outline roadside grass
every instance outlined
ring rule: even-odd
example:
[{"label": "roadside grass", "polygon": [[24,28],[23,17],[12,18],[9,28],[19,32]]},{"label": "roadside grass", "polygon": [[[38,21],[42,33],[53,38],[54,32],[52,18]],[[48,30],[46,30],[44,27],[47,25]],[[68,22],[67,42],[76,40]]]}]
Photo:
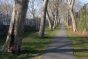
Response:
[{"label": "roadside grass", "polygon": [[83,36],[82,34],[75,33],[71,31],[73,30],[67,29],[66,29],[68,34],[68,38],[72,43],[72,45],[74,49],[74,54],[76,57],[76,59],[88,59],[88,37],[87,36]]},{"label": "roadside grass", "polygon": [[[13,54],[7,53],[3,54],[5,53],[0,53],[0,59],[25,59],[35,57],[40,55],[43,54],[45,49],[47,48],[48,44],[50,44],[52,42],[52,38],[55,36],[58,31],[58,28],[57,28],[53,31],[49,31],[51,30],[46,29],[45,33],[45,37],[43,38],[39,38],[38,33],[39,32],[26,32],[23,34],[23,38],[24,38],[22,42],[22,52],[21,52],[18,54]],[[3,42],[0,41],[0,46],[3,45],[3,44],[5,40],[1,37],[0,36],[0,40],[2,40]]]},{"label": "roadside grass", "polygon": [[[88,31],[88,22],[87,24],[88,20],[87,21],[88,17],[86,17],[85,16],[85,12],[84,15],[81,11],[80,16],[80,20],[79,17],[75,17],[76,24],[78,32],[79,31]],[[88,16],[88,14],[86,15],[87,16]]]}]

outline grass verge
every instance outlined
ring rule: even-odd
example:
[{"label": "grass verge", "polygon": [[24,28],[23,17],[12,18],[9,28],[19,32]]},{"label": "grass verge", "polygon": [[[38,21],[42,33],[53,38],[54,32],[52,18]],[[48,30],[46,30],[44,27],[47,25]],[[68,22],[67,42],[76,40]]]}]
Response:
[{"label": "grass verge", "polygon": [[68,34],[68,38],[72,43],[72,45],[75,51],[74,52],[75,57],[76,55],[76,59],[88,59],[88,37],[84,36],[81,34],[75,33],[71,31],[73,30],[67,29],[66,29]]},{"label": "grass verge", "polygon": [[[24,40],[23,38],[22,45],[22,52],[19,54],[0,54],[0,59],[26,59],[36,56],[43,54],[44,50],[47,48],[48,44],[50,44],[52,40],[51,40],[55,35],[58,31],[58,28],[53,31],[49,31],[51,30],[46,29],[45,36],[44,38],[39,38],[38,33],[39,32],[25,32],[23,36]],[[1,43],[0,43],[1,46],[3,44]],[[3,40],[2,39],[2,41],[3,41]]]}]

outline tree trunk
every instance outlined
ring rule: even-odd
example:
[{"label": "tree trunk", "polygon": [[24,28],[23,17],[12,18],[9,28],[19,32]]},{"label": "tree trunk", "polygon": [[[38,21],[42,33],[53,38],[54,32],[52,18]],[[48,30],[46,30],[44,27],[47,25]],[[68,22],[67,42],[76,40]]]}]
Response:
[{"label": "tree trunk", "polygon": [[50,31],[51,29],[52,31],[52,21],[50,16],[47,10],[48,22]]},{"label": "tree trunk", "polygon": [[53,30],[56,28],[57,23],[56,14],[54,18]]},{"label": "tree trunk", "polygon": [[76,25],[73,13],[73,8],[75,1],[76,0],[68,0],[67,3],[69,7],[69,11],[71,18],[72,22],[72,26],[74,33],[76,30]]},{"label": "tree trunk", "polygon": [[76,25],[75,21],[74,16],[71,10],[70,9],[70,13],[72,22],[72,27],[74,32],[76,32]]},{"label": "tree trunk", "polygon": [[41,38],[44,37],[45,27],[46,18],[46,14],[48,2],[48,0],[44,0],[43,3],[43,8],[41,20],[40,28],[39,35]]},{"label": "tree trunk", "polygon": [[3,47],[3,51],[6,52],[12,52],[10,53],[15,52],[19,52],[21,50],[22,36],[24,24],[27,10],[28,6],[28,0],[15,0],[15,4],[13,8],[13,12],[12,17],[10,24],[9,30],[6,41]]}]

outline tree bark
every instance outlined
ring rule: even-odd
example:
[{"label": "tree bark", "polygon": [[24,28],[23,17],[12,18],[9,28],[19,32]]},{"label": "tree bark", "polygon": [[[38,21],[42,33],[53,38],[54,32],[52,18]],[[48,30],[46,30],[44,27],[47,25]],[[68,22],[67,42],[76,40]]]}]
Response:
[{"label": "tree bark", "polygon": [[42,13],[41,22],[40,26],[39,35],[41,38],[44,37],[45,28],[46,18],[46,14],[48,2],[50,0],[44,0],[43,3],[43,9]]},{"label": "tree bark", "polygon": [[50,16],[47,10],[48,22],[50,31],[51,29],[52,31],[52,21]]},{"label": "tree bark", "polygon": [[71,10],[70,9],[70,14],[72,22],[72,27],[74,32],[76,32],[76,25],[75,21],[74,16]]},{"label": "tree bark", "polygon": [[58,16],[55,15],[54,19],[53,30],[56,28],[57,24],[57,20],[56,17]]},{"label": "tree bark", "polygon": [[21,50],[22,36],[24,25],[26,14],[28,6],[28,0],[15,0],[15,4],[13,8],[12,19],[11,20],[9,29],[6,41],[4,45],[3,46],[3,51],[6,52],[12,52],[10,53],[15,52],[19,52]]},{"label": "tree bark", "polygon": [[74,32],[76,32],[76,25],[73,13],[72,9],[73,11],[73,5],[74,7],[75,0],[68,0],[67,2],[69,7],[69,11],[72,21],[72,27]]}]

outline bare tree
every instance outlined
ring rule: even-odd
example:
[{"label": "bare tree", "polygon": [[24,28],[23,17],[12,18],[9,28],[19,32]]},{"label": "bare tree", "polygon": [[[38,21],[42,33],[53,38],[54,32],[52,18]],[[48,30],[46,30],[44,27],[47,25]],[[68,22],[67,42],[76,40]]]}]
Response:
[{"label": "bare tree", "polygon": [[58,24],[59,16],[59,0],[50,0],[48,5],[47,14],[47,15],[49,19],[48,18],[49,28],[50,30],[54,30]]},{"label": "bare tree", "polygon": [[22,36],[23,30],[23,26],[25,19],[28,6],[28,0],[14,0],[15,2],[15,3],[13,7],[12,19],[11,20],[9,29],[6,41],[5,42],[2,49],[3,49],[4,52],[19,52],[21,50]]},{"label": "bare tree", "polygon": [[43,7],[41,20],[40,28],[39,35],[40,37],[44,37],[45,28],[46,18],[46,14],[48,2],[50,0],[44,0],[43,3]]},{"label": "bare tree", "polygon": [[74,33],[76,30],[76,25],[73,13],[73,8],[75,1],[76,0],[68,0],[67,3],[69,7],[69,11],[72,21],[72,26]]},{"label": "bare tree", "polygon": [[47,14],[48,18],[47,21],[48,19],[49,29],[52,30],[52,20],[49,14],[48,10],[47,9]]}]

